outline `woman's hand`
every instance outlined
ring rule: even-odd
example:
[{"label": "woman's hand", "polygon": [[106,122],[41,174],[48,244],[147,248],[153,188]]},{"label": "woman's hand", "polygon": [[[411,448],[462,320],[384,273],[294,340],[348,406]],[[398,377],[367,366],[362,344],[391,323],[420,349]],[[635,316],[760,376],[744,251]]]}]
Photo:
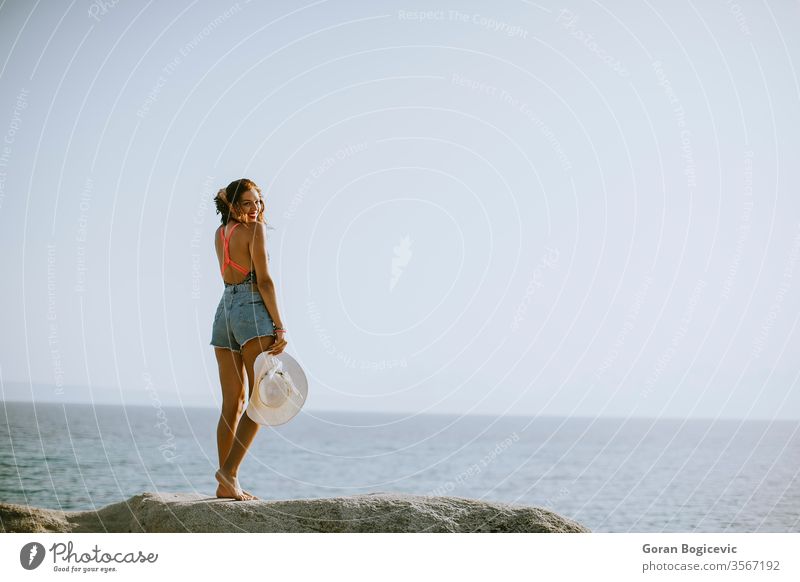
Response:
[{"label": "woman's hand", "polygon": [[269,348],[268,353],[272,355],[277,355],[283,352],[287,344],[285,337],[286,332],[282,331],[276,331],[276,337],[275,341],[271,347]]}]

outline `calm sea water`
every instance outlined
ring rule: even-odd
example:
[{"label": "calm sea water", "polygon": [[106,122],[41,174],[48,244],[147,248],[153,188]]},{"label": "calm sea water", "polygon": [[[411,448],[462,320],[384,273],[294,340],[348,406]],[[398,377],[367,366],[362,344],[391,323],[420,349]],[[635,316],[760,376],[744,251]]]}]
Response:
[{"label": "calm sea water", "polygon": [[[800,532],[800,424],[793,422],[621,419],[420,415],[413,417],[359,413],[314,413],[305,411],[287,426],[260,430],[240,470],[241,485],[263,499],[326,497],[382,491],[457,496],[546,507],[600,532]],[[97,508],[145,492],[192,492],[213,495],[215,490],[217,411],[207,409],[100,406],[3,402],[0,411],[0,501],[67,510]]]}]

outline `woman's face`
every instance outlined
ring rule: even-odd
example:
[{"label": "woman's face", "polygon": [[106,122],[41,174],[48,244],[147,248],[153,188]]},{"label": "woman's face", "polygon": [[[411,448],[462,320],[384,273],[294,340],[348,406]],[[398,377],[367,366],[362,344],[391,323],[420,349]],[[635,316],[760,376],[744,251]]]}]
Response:
[{"label": "woman's face", "polygon": [[257,222],[259,212],[263,209],[263,202],[257,191],[251,189],[241,195],[238,200],[237,204],[239,212],[242,217],[242,222]]}]

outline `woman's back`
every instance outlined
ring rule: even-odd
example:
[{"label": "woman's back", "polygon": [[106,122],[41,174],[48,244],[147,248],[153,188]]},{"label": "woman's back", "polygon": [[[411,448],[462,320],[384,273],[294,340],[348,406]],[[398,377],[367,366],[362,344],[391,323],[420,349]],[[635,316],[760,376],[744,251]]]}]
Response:
[{"label": "woman's back", "polygon": [[227,225],[218,227],[215,237],[215,247],[222,277],[224,282],[229,285],[237,285],[249,280],[255,281],[255,272],[253,268],[250,250],[250,243],[253,237],[253,224],[229,221]]}]

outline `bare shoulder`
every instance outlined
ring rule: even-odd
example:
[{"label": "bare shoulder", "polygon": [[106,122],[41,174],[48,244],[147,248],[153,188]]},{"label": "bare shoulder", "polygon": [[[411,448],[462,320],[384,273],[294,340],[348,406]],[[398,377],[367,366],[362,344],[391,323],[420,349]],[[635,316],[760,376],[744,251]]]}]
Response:
[{"label": "bare shoulder", "polygon": [[246,225],[248,228],[248,232],[252,235],[254,239],[258,240],[266,238],[266,223],[261,223],[255,222],[253,223],[249,223]]}]

